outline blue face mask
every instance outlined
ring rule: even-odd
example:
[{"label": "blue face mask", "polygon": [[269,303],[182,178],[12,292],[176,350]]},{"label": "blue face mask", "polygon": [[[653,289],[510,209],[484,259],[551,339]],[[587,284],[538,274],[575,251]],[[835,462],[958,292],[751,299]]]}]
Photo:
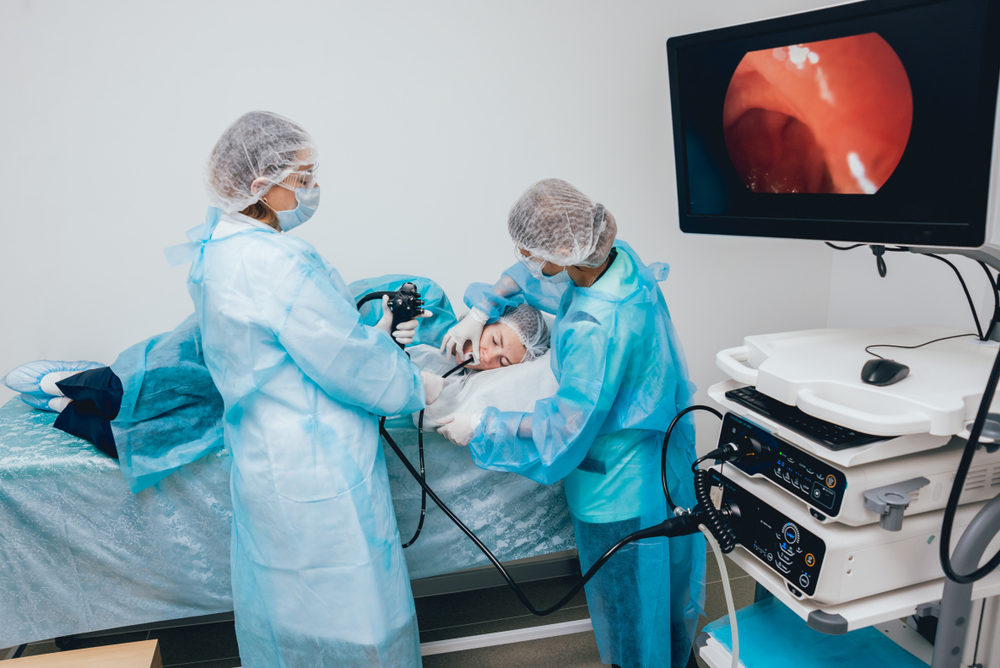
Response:
[{"label": "blue face mask", "polygon": [[570,278],[568,273],[565,269],[551,276],[542,274],[538,277],[541,281],[555,284],[569,282]]},{"label": "blue face mask", "polygon": [[516,256],[520,263],[525,266],[531,275],[540,281],[552,283],[561,283],[569,281],[569,276],[565,269],[551,276],[543,274],[542,268],[546,261],[534,256],[526,256],[517,251]]},{"label": "blue face mask", "polygon": [[295,209],[282,211],[275,211],[282,231],[286,232],[309,220],[313,215],[318,207],[320,199],[320,186],[316,186],[309,188],[300,188],[295,190],[297,205]]}]

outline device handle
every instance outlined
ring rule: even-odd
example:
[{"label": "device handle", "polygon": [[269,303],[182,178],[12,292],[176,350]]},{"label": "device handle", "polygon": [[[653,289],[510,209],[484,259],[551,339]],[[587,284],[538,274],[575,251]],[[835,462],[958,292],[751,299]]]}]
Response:
[{"label": "device handle", "polygon": [[748,352],[746,346],[739,346],[719,351],[716,356],[716,363],[718,367],[729,375],[734,380],[751,385],[755,385],[757,381],[757,369],[756,369],[744,363],[748,360]]},{"label": "device handle", "polygon": [[806,412],[821,419],[837,424],[843,424],[846,418],[851,428],[876,435],[897,435],[929,432],[931,425],[929,417],[921,412],[911,411],[892,414],[873,413],[835,402],[820,396],[810,389],[799,389],[797,396],[797,405]]}]

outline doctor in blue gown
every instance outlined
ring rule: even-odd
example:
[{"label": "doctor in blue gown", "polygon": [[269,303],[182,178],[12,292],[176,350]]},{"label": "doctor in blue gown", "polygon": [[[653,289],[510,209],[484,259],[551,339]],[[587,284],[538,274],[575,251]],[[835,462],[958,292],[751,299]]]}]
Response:
[{"label": "doctor in blue gown", "polygon": [[441,378],[418,371],[390,336],[387,326],[364,326],[340,274],[308,243],[284,232],[310,218],[319,201],[319,188],[313,176],[316,158],[312,140],[297,124],[274,114],[253,111],[237,120],[218,141],[209,160],[208,185],[215,204],[205,224],[191,232],[193,260],[188,283],[202,337],[205,363],[224,401],[224,439],[232,454],[231,488],[233,505],[232,578],[237,637],[244,667],[364,666],[417,666],[420,662],[415,612],[378,437],[377,416],[415,412],[440,392]]},{"label": "doctor in blue gown", "polygon": [[[508,305],[526,302],[556,315],[551,337],[552,367],[560,387],[554,396],[537,402],[532,413],[502,412],[490,407],[482,415],[462,414],[438,430],[458,445],[468,445],[472,458],[482,468],[520,473],[543,484],[563,480],[584,572],[609,548],[631,532],[659,523],[668,515],[660,479],[660,454],[665,430],[678,411],[690,405],[693,389],[658,281],[666,279],[666,265],[645,266],[631,246],[615,240],[617,229],[613,216],[563,180],[549,179],[533,185],[513,207],[507,223],[521,262],[508,269],[495,285],[472,284],[464,297],[471,310],[447,335],[442,348],[460,351],[467,341],[477,342],[482,325]],[[705,544],[701,534],[635,541],[614,555],[584,588],[602,661],[627,668],[687,665],[697,618],[703,607]],[[695,504],[691,464],[695,458],[693,425],[683,419],[670,440],[667,477],[674,503],[690,508]]]}]

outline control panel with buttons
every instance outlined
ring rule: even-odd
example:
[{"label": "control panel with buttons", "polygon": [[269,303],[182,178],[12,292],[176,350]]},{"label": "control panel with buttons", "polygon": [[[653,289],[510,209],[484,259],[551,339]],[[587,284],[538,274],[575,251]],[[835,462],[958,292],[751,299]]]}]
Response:
[{"label": "control panel with buttons", "polygon": [[834,517],[839,513],[847,485],[844,473],[827,463],[786,442],[751,422],[730,412],[725,417],[720,437],[720,444],[731,443],[737,446],[741,454],[732,464],[748,475],[765,477],[795,496],[803,500],[824,515]]},{"label": "control panel with buttons", "polygon": [[721,508],[726,511],[738,543],[751,552],[766,565],[775,571],[791,585],[790,590],[794,593],[799,590],[809,596],[813,595],[826,551],[825,542],[785,515],[751,494],[731,480],[716,474],[716,479],[722,486],[723,492]]}]

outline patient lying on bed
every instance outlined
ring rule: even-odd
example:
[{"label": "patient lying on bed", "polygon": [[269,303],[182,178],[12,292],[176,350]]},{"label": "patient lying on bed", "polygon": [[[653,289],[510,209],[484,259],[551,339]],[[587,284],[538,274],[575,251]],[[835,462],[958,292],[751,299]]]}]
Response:
[{"label": "patient lying on bed", "polygon": [[[87,440],[112,457],[117,457],[133,493],[149,487],[180,467],[222,447],[222,401],[203,363],[198,328],[192,316],[173,330],[130,347],[109,368],[90,362],[30,362],[10,372],[4,380],[31,407],[58,412],[56,427]],[[510,309],[484,328],[480,344],[480,362],[454,373],[439,398],[426,412],[426,420],[439,420],[454,413],[495,406],[508,410],[530,410],[535,400],[552,394],[558,388],[547,361],[548,329],[542,314],[528,304]],[[435,345],[417,344],[407,349],[416,365],[441,375],[456,367],[460,361],[440,353]],[[448,304],[446,314],[442,324],[449,326],[455,320]]]},{"label": "patient lying on bed", "polygon": [[[485,326],[480,339],[480,361],[476,364],[468,364],[449,377],[439,398],[424,410],[424,424],[433,425],[459,412],[482,412],[488,406],[514,411],[531,411],[536,400],[553,395],[559,387],[549,363],[549,329],[542,313],[527,303],[513,308],[508,308],[498,320]],[[412,361],[420,368],[442,375],[454,370],[463,355],[468,356],[471,345],[467,343],[466,350],[453,358],[430,345],[418,345],[407,348]],[[414,422],[419,418],[415,413]]]}]

